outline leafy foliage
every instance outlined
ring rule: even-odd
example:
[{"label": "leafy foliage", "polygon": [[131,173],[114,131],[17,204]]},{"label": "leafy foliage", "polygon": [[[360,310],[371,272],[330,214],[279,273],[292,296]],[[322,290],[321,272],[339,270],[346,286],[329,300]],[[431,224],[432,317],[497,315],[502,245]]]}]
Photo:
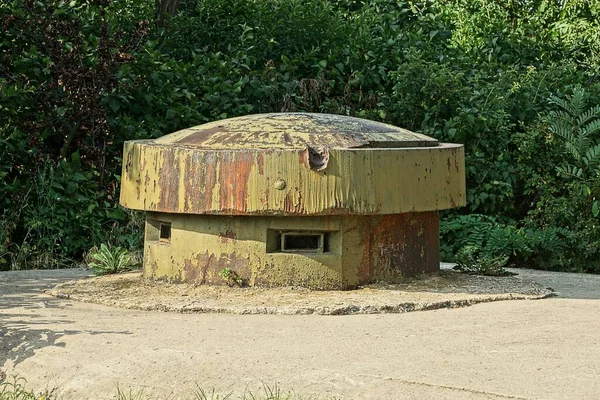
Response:
[{"label": "leafy foliage", "polygon": [[[558,172],[574,183],[575,194],[583,197],[599,193],[600,187],[600,104],[587,109],[587,93],[583,87],[578,86],[574,88],[572,96],[567,100],[554,96],[550,96],[550,103],[561,109],[551,111],[547,117],[549,131],[560,139],[569,157],[557,168]],[[598,201],[594,199],[595,211],[598,206]],[[594,211],[594,216],[598,216],[598,212]]]},{"label": "leafy foliage", "polygon": [[571,249],[575,243],[577,235],[572,231],[563,228],[551,227],[543,229],[531,227],[525,227],[517,228],[512,221],[502,223],[493,217],[471,214],[456,217],[442,221],[440,232],[442,240],[442,257],[450,261],[458,262],[466,257],[486,261],[502,259],[506,258],[506,262],[516,266],[536,267],[543,265],[547,269],[564,269],[564,266],[574,264],[574,260],[570,258],[575,256]]},{"label": "leafy foliage", "polygon": [[241,287],[244,283],[243,278],[240,277],[236,272],[229,268],[224,268],[226,269],[221,270],[219,274],[224,279],[227,284],[227,285],[231,287],[236,285]]},{"label": "leafy foliage", "polygon": [[501,256],[491,257],[487,256],[481,257],[477,257],[476,255],[478,248],[467,246],[462,248],[456,256],[457,265],[453,269],[457,270],[461,272],[473,275],[494,276],[511,276],[515,274],[504,269],[508,261],[509,257],[507,256]]},{"label": "leafy foliage", "polygon": [[61,266],[81,259],[88,248],[105,243],[133,250],[140,247],[140,218],[117,205],[122,145],[125,140],[153,138],[204,122],[252,113],[290,111],[329,112],[380,120],[466,146],[468,207],[443,214],[441,238],[443,257],[454,258],[464,246],[476,246],[478,258],[508,256],[511,263],[543,268],[600,272],[600,206],[598,195],[600,74],[600,7],[594,2],[448,0],[432,1],[353,0],[180,0],[178,12],[156,21],[154,3],[140,0],[8,0],[0,3],[0,182],[0,269]]}]

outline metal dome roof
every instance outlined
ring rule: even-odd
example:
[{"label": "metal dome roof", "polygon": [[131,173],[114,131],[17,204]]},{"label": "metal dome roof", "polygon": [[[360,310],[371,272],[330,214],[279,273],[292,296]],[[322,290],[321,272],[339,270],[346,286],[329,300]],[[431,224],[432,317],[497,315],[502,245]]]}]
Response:
[{"label": "metal dome roof", "polygon": [[215,150],[224,149],[228,150],[243,149],[302,149],[308,146],[314,147],[323,146],[331,149],[370,148],[391,148],[434,147],[438,145],[438,141],[427,136],[387,124],[352,117],[328,114],[300,113],[278,113],[276,114],[259,114],[217,121],[185,129],[162,137],[149,142],[155,145],[173,146]]}]

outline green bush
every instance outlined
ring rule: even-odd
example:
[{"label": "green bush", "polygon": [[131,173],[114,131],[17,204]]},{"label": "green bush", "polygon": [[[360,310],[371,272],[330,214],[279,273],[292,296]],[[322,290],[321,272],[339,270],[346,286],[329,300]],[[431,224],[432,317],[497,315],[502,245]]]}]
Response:
[{"label": "green bush", "polygon": [[[567,270],[567,266],[573,265],[573,259],[566,256],[575,253],[571,251],[576,239],[576,232],[564,228],[552,227],[545,228],[517,227],[515,221],[503,221],[484,215],[470,214],[459,216],[449,217],[442,220],[440,227],[442,258],[449,261],[457,262],[465,249],[469,249],[469,255],[477,259],[492,260],[505,257],[507,264],[512,266],[538,268],[542,266],[546,269]],[[578,267],[570,269],[581,271],[590,269]]]}]

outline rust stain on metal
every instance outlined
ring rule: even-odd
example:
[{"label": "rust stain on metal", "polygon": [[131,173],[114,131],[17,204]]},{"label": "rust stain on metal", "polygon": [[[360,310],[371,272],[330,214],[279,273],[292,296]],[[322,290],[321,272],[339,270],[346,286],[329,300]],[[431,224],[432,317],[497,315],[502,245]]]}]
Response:
[{"label": "rust stain on metal", "polygon": [[198,183],[194,175],[191,175],[190,172],[195,166],[193,162],[193,156],[188,156],[185,158],[184,185],[186,194],[184,197],[184,208],[185,212],[192,212],[192,202],[189,194],[194,192],[197,188]]},{"label": "rust stain on metal", "polygon": [[307,168],[310,168],[309,159],[309,153],[308,148],[306,148],[298,152],[299,156],[299,163]]},{"label": "rust stain on metal", "polygon": [[245,212],[246,208],[248,194],[248,181],[254,162],[253,154],[242,152],[225,152],[222,156],[219,172],[220,180],[220,209],[224,211],[227,210],[235,210]]},{"label": "rust stain on metal", "polygon": [[141,185],[138,184],[136,188],[136,193],[138,201],[141,197]]},{"label": "rust stain on metal", "polygon": [[173,149],[168,150],[163,153],[163,165],[159,172],[158,186],[161,188],[160,193],[160,198],[157,206],[159,210],[167,210],[177,208],[179,201],[178,194],[179,194],[177,189],[179,185],[179,169],[170,167],[177,162],[175,156]]},{"label": "rust stain on metal", "polygon": [[124,164],[125,171],[129,172],[132,170],[133,166],[133,157],[134,153],[135,152],[131,151],[127,153],[127,155],[125,165]]},{"label": "rust stain on metal", "polygon": [[425,212],[421,213],[408,213],[373,217],[369,236],[363,243],[363,257],[359,271],[361,279],[380,280],[392,281],[400,277],[413,277],[421,274],[437,272],[439,265],[439,258],[438,217],[436,212]]},{"label": "rust stain on metal", "polygon": [[195,258],[184,260],[184,268],[185,278],[182,280],[190,283],[223,285],[227,283],[220,274],[222,270],[226,268],[230,269],[247,283],[251,276],[251,270],[248,258],[241,256],[234,252],[230,254],[222,253],[218,256],[212,252],[211,254],[208,250],[203,253],[199,253]]},{"label": "rust stain on metal", "polygon": [[179,140],[174,143],[178,144],[197,145],[202,145],[211,140],[214,134],[225,132],[227,131],[223,125],[219,125],[214,127],[206,129],[198,130],[193,130],[192,133]]},{"label": "rust stain on metal", "polygon": [[295,192],[296,196],[295,200],[291,190],[286,195],[284,201],[284,208],[283,206],[285,212],[291,214],[303,214],[304,210],[302,202],[302,195],[296,188]]},{"label": "rust stain on metal", "polygon": [[[122,182],[121,199],[123,205],[130,208],[173,213],[193,213],[245,215],[285,214],[285,192],[265,191],[277,187],[275,183],[284,178],[287,187],[296,189],[302,199],[301,214],[296,207],[286,207],[295,215],[315,215],[348,214],[372,215],[443,209],[453,207],[449,199],[453,198],[457,207],[465,204],[463,154],[452,147],[440,146],[426,157],[414,149],[394,151],[348,150],[331,150],[327,169],[317,174],[311,172],[308,150],[276,151],[265,150],[201,151],[169,147],[148,146],[136,143],[126,151],[140,153],[138,158],[147,160],[147,169],[140,173],[125,171]],[[449,171],[445,168],[450,152],[455,152],[460,172]],[[263,202],[259,199],[264,195],[269,196]]]},{"label": "rust stain on metal", "polygon": [[258,174],[262,176],[263,174],[264,176],[264,157],[262,153],[258,153],[256,157],[256,162],[258,169]]},{"label": "rust stain on metal", "polygon": [[453,208],[456,208],[457,206],[457,205],[453,197],[450,198],[450,203]]},{"label": "rust stain on metal", "polygon": [[262,192],[261,194],[260,201],[264,208],[267,209],[269,208],[269,198],[270,190],[269,188],[265,188]]},{"label": "rust stain on metal", "polygon": [[218,266],[215,254],[209,253],[207,249],[204,253],[200,253],[193,259],[187,259],[184,261],[185,281],[191,283],[203,284],[208,282],[209,276],[209,271],[219,267]]},{"label": "rust stain on metal", "polygon": [[237,236],[235,232],[229,229],[224,232],[220,232],[219,235],[220,238],[222,243],[224,243],[228,242],[237,238]]},{"label": "rust stain on metal", "polygon": [[190,213],[197,213],[204,209],[212,207],[213,195],[213,189],[217,182],[216,172],[216,168],[218,161],[215,154],[195,153],[190,155],[186,156],[184,163],[184,178],[183,183],[184,187],[183,200],[183,204],[185,212]]},{"label": "rust stain on metal", "polygon": [[[359,265],[357,273],[358,273],[359,282],[370,282],[371,268],[372,237],[372,235],[368,234],[363,234],[361,240],[361,246],[363,250],[361,261]],[[370,229],[367,219],[363,219],[362,222],[361,232],[368,232]]]},{"label": "rust stain on metal", "polygon": [[205,171],[203,179],[200,184],[201,184],[201,190],[203,195],[200,197],[203,201],[199,205],[203,203],[204,207],[198,207],[196,212],[200,212],[200,210],[207,209],[209,205],[212,205],[213,195],[213,191],[215,186],[217,182],[217,158],[214,154],[208,156],[204,158],[204,171]]},{"label": "rust stain on metal", "polygon": [[[439,269],[438,242],[438,217],[436,212],[424,212],[422,213],[409,213],[383,216],[372,228],[372,236],[373,240],[371,252],[373,267],[370,275],[382,277],[403,275],[406,276],[415,276],[425,273],[435,272]],[[423,253],[422,248],[431,249]]]}]

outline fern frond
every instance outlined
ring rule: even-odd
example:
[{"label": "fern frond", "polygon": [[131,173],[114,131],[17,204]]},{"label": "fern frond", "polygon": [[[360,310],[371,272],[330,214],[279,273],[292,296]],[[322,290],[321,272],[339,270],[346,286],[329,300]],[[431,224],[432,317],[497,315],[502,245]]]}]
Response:
[{"label": "fern frond", "polygon": [[569,100],[570,100],[569,105],[572,111],[572,115],[577,116],[583,114],[585,106],[586,106],[587,94],[585,90],[581,85],[578,85],[573,89],[573,93]]},{"label": "fern frond", "polygon": [[595,118],[600,118],[600,105],[591,108],[586,111],[577,117],[577,126],[581,126],[585,124],[589,121]]},{"label": "fern frond", "polygon": [[590,136],[587,135],[583,132],[579,133],[578,132],[577,139],[575,145],[577,149],[578,156],[576,157],[577,161],[581,161],[581,158],[592,145],[592,141]]},{"label": "fern frond", "polygon": [[573,94],[565,99],[552,95],[549,97],[548,101],[551,105],[555,105],[561,108],[569,114],[576,117],[582,115],[586,106],[588,95],[582,85],[576,85],[573,90]]},{"label": "fern frond", "polygon": [[470,233],[466,241],[466,245],[470,247],[477,248],[482,248],[484,243],[486,239],[488,228],[485,226],[477,225],[479,226],[474,226],[474,229]]},{"label": "fern frond", "polygon": [[600,165],[600,143],[588,149],[584,156],[582,158],[586,165],[590,167],[594,167],[598,165]]},{"label": "fern frond", "polygon": [[552,133],[568,142],[573,143],[576,141],[576,136],[573,132],[572,128],[570,126],[559,124],[555,124],[551,126],[550,125],[549,129]]},{"label": "fern frond", "polygon": [[548,101],[551,105],[555,105],[558,106],[568,113],[568,114],[572,115],[574,114],[573,109],[570,103],[564,99],[561,98],[553,95],[548,99]]},{"label": "fern frond", "polygon": [[560,174],[566,177],[573,178],[577,179],[578,180],[582,179],[583,175],[583,171],[582,168],[568,164],[566,164],[562,166],[557,166],[556,169]]},{"label": "fern frond", "polygon": [[576,118],[575,118],[570,114],[564,111],[552,111],[548,114],[551,122],[551,126],[559,125],[571,128],[576,122]]},{"label": "fern frond", "polygon": [[587,136],[591,136],[598,132],[600,132],[600,118],[590,121],[579,129],[583,131]]},{"label": "fern frond", "polygon": [[579,148],[579,143],[577,143],[577,141],[572,142],[567,142],[565,143],[565,147],[570,154],[575,158],[575,160],[579,161],[581,157],[581,154]]}]

